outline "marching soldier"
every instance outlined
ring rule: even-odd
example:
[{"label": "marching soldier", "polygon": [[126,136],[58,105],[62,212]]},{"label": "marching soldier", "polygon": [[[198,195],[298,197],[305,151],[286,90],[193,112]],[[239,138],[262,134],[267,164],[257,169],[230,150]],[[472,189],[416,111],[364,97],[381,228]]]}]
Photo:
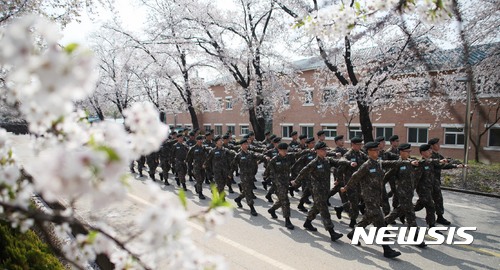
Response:
[{"label": "marching soldier", "polygon": [[300,144],[297,139],[298,138],[298,134],[297,131],[292,131],[290,135],[292,139],[289,145],[289,147],[293,149],[297,149],[299,148],[299,144]]},{"label": "marching soldier", "polygon": [[180,132],[177,136],[177,142],[173,145],[172,150],[171,159],[172,157],[172,163],[174,164],[177,175],[176,180],[178,186],[182,185],[183,189],[187,192],[186,181],[187,167],[186,163],[186,159],[187,153],[189,149],[187,145],[184,142],[184,136]]},{"label": "marching soldier", "polygon": [[[388,198],[393,197],[392,205],[394,209],[395,208],[397,207],[399,203],[398,196],[398,192],[393,192],[397,190],[396,189],[395,177],[391,174],[388,176],[386,176],[386,182],[389,182],[391,189],[391,190],[388,194]],[[386,153],[391,153],[395,155],[399,155],[400,150],[398,149],[399,143],[399,137],[398,135],[394,135],[389,138],[390,144],[391,145],[389,149],[387,149]]]},{"label": "marching soldier", "polygon": [[311,181],[313,201],[313,205],[307,214],[307,218],[303,226],[306,229],[310,231],[318,231],[311,223],[319,213],[321,216],[324,227],[329,233],[332,241],[335,241],[342,237],[343,235],[334,231],[334,226],[326,202],[328,198],[328,192],[330,189],[330,181],[331,167],[347,166],[350,165],[350,161],[335,159],[331,157],[326,157],[327,153],[327,145],[323,142],[319,142],[313,147],[316,151],[317,157],[303,168],[297,177],[292,183],[292,185],[299,185],[304,178],[310,177]]},{"label": "marching soldier", "polygon": [[169,137],[169,138],[164,141],[161,146],[159,155],[160,161],[160,167],[162,168],[162,172],[159,174],[160,178],[160,180],[165,181],[165,185],[170,185],[168,181],[168,173],[172,166],[171,165],[171,156],[173,145],[178,141],[172,137],[176,137],[177,133],[176,132],[172,132]]},{"label": "marching soldier", "polygon": [[[315,144],[314,137],[309,137],[306,141],[308,149],[303,151],[307,152],[301,156],[293,165],[291,169],[293,178],[295,178],[304,167],[316,158],[316,153],[314,149]],[[309,197],[312,193],[311,189],[312,189],[310,177],[306,176],[303,180],[301,184],[303,188],[302,189],[302,194],[298,206],[298,210],[302,212],[308,212],[308,210],[304,207],[304,203],[307,203]]]},{"label": "marching soldier", "polygon": [[[231,161],[231,155],[230,150],[222,147],[223,143],[222,138],[219,136],[214,137],[215,147],[210,151],[206,160],[203,166],[205,168],[211,170],[219,193],[223,192],[226,185],[229,174],[229,168],[227,167]],[[230,193],[232,190],[230,188]]]},{"label": "marching soldier", "polygon": [[202,185],[205,178],[205,170],[203,169],[203,165],[207,157],[209,150],[203,146],[203,136],[200,135],[196,137],[196,144],[188,150],[186,161],[188,165],[192,167],[192,172],[196,181],[195,186],[195,190],[201,200],[205,199],[203,192]]},{"label": "marching soldier", "polygon": [[299,148],[303,150],[308,148],[306,144],[306,142],[307,136],[305,134],[301,134],[299,137]]},{"label": "marching soldier", "polygon": [[150,178],[154,181],[156,181],[155,176],[156,170],[159,164],[159,151],[155,151],[146,156],[146,162],[148,166],[149,170],[149,174]]},{"label": "marching soldier", "polygon": [[248,140],[244,138],[240,142],[240,146],[241,150],[234,158],[231,163],[232,172],[234,172],[239,166],[240,170],[241,188],[241,193],[235,200],[235,201],[240,209],[242,206],[241,201],[244,197],[251,211],[251,215],[256,216],[258,215],[254,207],[253,194],[253,182],[254,174],[253,167],[259,160],[264,162],[267,158],[263,155],[248,150],[249,145]]}]

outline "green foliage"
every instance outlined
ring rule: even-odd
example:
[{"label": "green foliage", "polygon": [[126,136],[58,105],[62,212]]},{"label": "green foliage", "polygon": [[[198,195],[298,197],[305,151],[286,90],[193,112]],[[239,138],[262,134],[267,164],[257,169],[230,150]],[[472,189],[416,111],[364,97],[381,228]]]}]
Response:
[{"label": "green foliage", "polygon": [[34,232],[30,231],[25,233],[21,233],[17,230],[11,228],[8,223],[4,221],[0,221],[0,269],[18,270],[31,269],[39,270],[65,269],[61,263],[53,254],[48,246],[40,240]]},{"label": "green foliage", "polygon": [[212,200],[210,204],[210,208],[212,209],[218,207],[231,207],[231,204],[225,200],[225,192],[223,192],[219,193],[216,186],[212,184],[211,186],[212,194]]}]

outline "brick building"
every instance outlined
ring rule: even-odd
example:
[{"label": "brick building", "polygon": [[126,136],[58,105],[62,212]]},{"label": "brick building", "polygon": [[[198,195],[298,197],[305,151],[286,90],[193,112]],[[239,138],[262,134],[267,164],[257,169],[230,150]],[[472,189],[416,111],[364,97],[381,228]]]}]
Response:
[{"label": "brick building", "polygon": [[[350,138],[361,134],[359,120],[355,117],[346,117],[349,103],[347,99],[345,109],[337,113],[319,113],[319,105],[324,95],[324,89],[307,88],[309,89],[290,89],[288,97],[284,102],[288,103],[289,109],[282,112],[274,112],[272,120],[272,132],[285,140],[290,140],[289,134],[293,131],[310,136],[315,136],[317,131],[324,130],[327,136],[326,141],[328,145],[334,146],[333,136],[341,135],[345,136],[348,148]],[[385,136],[386,139],[395,134],[399,135],[401,142],[410,142],[414,148],[414,155],[418,156],[418,146],[426,142],[431,138],[436,137],[441,139],[442,155],[449,157],[463,159],[464,155],[464,123],[454,119],[439,118],[436,122],[436,117],[426,110],[422,110],[416,119],[412,111],[397,113],[388,109],[371,116],[375,136]],[[234,102],[234,97],[224,92],[224,87],[220,85],[213,85],[212,90],[216,98],[220,100],[222,109],[220,112],[204,112],[198,114],[200,128],[204,130],[214,129],[216,134],[222,134],[231,129],[236,137],[241,137],[252,129],[247,113],[241,112],[242,104]],[[484,162],[500,162],[500,124],[496,124],[482,137],[479,154],[480,160]],[[313,75],[322,63],[319,59],[307,59],[296,64],[301,68],[303,78],[312,86]],[[176,114],[167,114],[167,122],[172,127],[192,127],[189,114],[187,112]],[[494,111],[486,120],[475,116],[470,124],[473,131],[483,130],[485,125],[498,118]],[[449,108],[459,115],[465,115],[465,104],[458,104]],[[474,159],[474,146],[470,144],[469,160]]]}]

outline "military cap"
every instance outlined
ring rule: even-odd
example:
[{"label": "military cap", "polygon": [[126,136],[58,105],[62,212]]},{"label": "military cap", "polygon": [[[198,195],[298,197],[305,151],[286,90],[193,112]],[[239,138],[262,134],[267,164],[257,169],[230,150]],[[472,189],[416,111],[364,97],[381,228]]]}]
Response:
[{"label": "military cap", "polygon": [[310,137],[306,139],[305,143],[310,143],[314,141],[315,140],[314,137]]},{"label": "military cap", "polygon": [[231,137],[227,134],[226,134],[222,136],[222,139],[228,139]]},{"label": "military cap", "polygon": [[291,136],[297,135],[298,134],[297,131],[292,131],[290,135]]},{"label": "military cap", "polygon": [[203,140],[203,136],[202,135],[198,135],[196,138],[196,140]]},{"label": "military cap", "polygon": [[246,133],[243,137],[244,139],[248,139],[249,137],[248,133],[247,135]]},{"label": "military cap", "polygon": [[205,136],[209,136],[213,134],[209,131],[205,133]]},{"label": "military cap", "polygon": [[182,130],[184,131],[188,131],[190,129],[186,127]]},{"label": "military cap", "polygon": [[384,136],[378,136],[377,138],[376,136],[375,142],[379,143],[383,141],[385,141],[385,140]]},{"label": "military cap", "polygon": [[426,151],[430,149],[431,147],[432,146],[428,144],[424,144],[419,147],[420,152]]},{"label": "military cap", "polygon": [[278,149],[288,149],[288,144],[283,142],[282,144],[281,142],[278,146]]},{"label": "military cap", "polygon": [[355,137],[351,138],[351,143],[362,143],[363,139],[359,137]]},{"label": "military cap", "polygon": [[433,145],[439,142],[440,139],[438,138],[431,138],[428,142],[429,145]]},{"label": "military cap", "polygon": [[178,138],[183,137],[183,134],[180,133],[175,136]]},{"label": "military cap", "polygon": [[322,149],[327,147],[326,143],[319,141],[321,142],[317,142],[314,147],[315,150]]},{"label": "military cap", "polygon": [[300,140],[308,138],[307,137],[307,135],[303,134],[302,133],[299,137]]},{"label": "military cap", "polygon": [[369,142],[365,144],[365,149],[369,150],[370,149],[378,148],[379,143],[377,142]]},{"label": "military cap", "polygon": [[254,136],[255,135],[254,131],[249,131],[248,134],[250,136]]},{"label": "military cap", "polygon": [[243,143],[248,143],[248,142],[247,138],[243,138],[237,143],[240,145],[245,144]]},{"label": "military cap", "polygon": [[271,130],[270,132],[269,130],[264,133],[266,135],[270,135],[271,134]]},{"label": "military cap", "polygon": [[214,138],[214,142],[218,142],[217,141],[222,139],[222,137],[218,135],[219,136],[217,136]]},{"label": "military cap", "polygon": [[393,142],[394,141],[399,140],[399,136],[398,135],[394,135],[390,137],[389,140],[389,141]]},{"label": "military cap", "polygon": [[276,137],[271,141],[274,143],[279,143],[281,141],[281,137]]},{"label": "military cap", "polygon": [[326,133],[322,130],[321,130],[317,132],[317,136],[320,136],[325,134]]},{"label": "military cap", "polygon": [[195,134],[192,130],[190,133],[189,131],[189,136],[195,136]]},{"label": "military cap", "polygon": [[174,135],[178,134],[177,133],[176,131],[173,131],[169,134]]},{"label": "military cap", "polygon": [[343,139],[344,137],[344,135],[339,135],[334,137],[334,141],[338,141]]},{"label": "military cap", "polygon": [[406,150],[411,149],[411,144],[407,143],[403,143],[402,145],[401,143],[398,147],[399,150]]},{"label": "military cap", "polygon": [[278,136],[274,134],[272,134],[269,138],[271,141]]},{"label": "military cap", "polygon": [[193,129],[193,132],[197,133],[196,132],[200,130],[198,128],[194,128],[196,129]]}]

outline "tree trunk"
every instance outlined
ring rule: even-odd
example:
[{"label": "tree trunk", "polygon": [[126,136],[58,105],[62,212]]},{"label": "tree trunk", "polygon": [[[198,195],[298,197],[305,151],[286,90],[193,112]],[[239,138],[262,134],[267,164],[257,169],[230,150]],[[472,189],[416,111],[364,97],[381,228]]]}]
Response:
[{"label": "tree trunk", "polygon": [[193,106],[189,106],[188,109],[190,115],[193,128],[194,129],[199,129],[199,124],[198,120],[197,115]]},{"label": "tree trunk", "polygon": [[366,105],[359,101],[357,101],[357,103],[359,110],[359,118],[364,141],[367,142],[373,141],[373,128],[369,113],[369,106]]},{"label": "tree trunk", "polygon": [[252,128],[255,134],[256,140],[263,141],[265,137],[264,135],[265,131],[265,119],[262,117],[257,117],[257,114],[255,108],[251,108],[247,111],[249,111],[249,120],[252,126]]}]

